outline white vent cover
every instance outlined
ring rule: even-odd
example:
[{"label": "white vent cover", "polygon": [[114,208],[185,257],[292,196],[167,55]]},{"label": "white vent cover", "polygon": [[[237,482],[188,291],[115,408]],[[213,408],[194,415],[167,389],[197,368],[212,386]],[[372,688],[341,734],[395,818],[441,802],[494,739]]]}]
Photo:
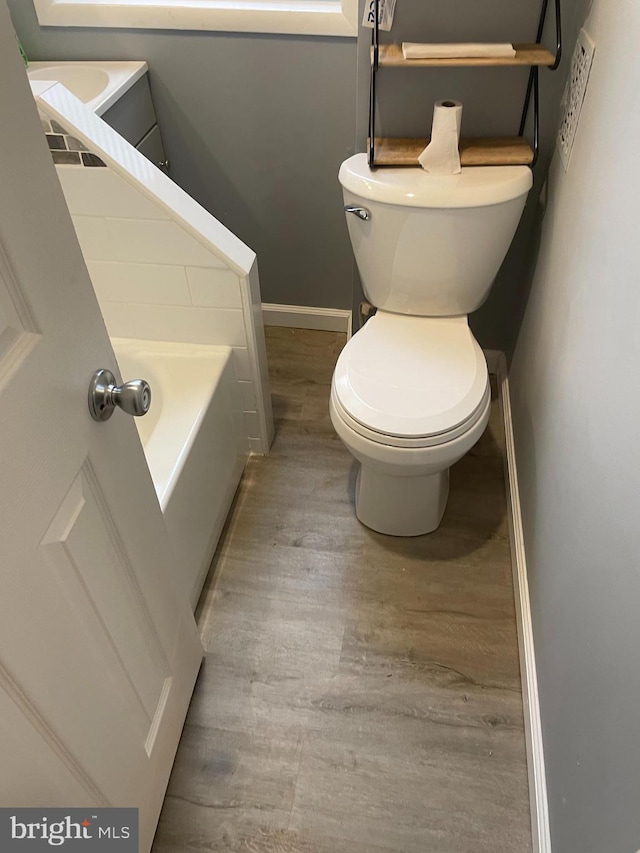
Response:
[{"label": "white vent cover", "polygon": [[568,167],[575,136],[595,51],[595,44],[585,30],[581,28],[572,59],[570,71],[562,101],[563,115],[557,138],[557,145],[565,171]]}]

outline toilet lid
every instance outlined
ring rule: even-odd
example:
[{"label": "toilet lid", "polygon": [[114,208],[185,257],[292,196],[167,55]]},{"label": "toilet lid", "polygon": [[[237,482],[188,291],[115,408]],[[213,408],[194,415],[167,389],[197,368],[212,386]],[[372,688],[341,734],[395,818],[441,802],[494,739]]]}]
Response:
[{"label": "toilet lid", "polygon": [[469,329],[466,316],[433,318],[402,315],[379,311],[350,340],[340,354],[334,374],[334,391],[341,406],[350,417],[368,430],[385,435],[403,438],[424,438],[450,432],[473,418],[486,400],[488,373],[483,352]]}]

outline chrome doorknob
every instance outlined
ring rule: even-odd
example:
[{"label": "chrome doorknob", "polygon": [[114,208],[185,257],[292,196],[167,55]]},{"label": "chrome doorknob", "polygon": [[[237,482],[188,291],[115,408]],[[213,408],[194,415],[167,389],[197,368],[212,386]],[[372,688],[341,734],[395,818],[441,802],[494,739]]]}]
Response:
[{"label": "chrome doorknob", "polygon": [[100,369],[95,372],[90,382],[88,398],[89,411],[93,419],[97,421],[106,421],[111,417],[116,406],[131,415],[137,417],[145,415],[149,410],[151,403],[151,389],[149,383],[141,379],[128,381],[117,387],[114,374],[107,369]]}]

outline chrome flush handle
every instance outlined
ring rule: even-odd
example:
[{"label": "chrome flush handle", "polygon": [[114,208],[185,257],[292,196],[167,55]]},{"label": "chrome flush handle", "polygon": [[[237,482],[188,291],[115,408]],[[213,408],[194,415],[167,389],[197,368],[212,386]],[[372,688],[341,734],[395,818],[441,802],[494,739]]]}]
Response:
[{"label": "chrome flush handle", "polygon": [[352,206],[349,205],[344,207],[345,212],[353,214],[359,218],[364,221],[368,221],[371,217],[370,211],[364,207]]},{"label": "chrome flush handle", "polygon": [[106,369],[100,369],[95,372],[90,382],[88,398],[89,411],[93,419],[97,421],[105,421],[109,419],[117,406],[127,413],[135,417],[143,416],[148,412],[151,404],[151,389],[149,383],[141,379],[128,381],[117,387],[114,374]]}]

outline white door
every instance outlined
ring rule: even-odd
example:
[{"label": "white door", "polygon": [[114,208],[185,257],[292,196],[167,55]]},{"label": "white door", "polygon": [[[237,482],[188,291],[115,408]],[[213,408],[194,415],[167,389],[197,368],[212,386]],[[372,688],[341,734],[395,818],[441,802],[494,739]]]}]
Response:
[{"label": "white door", "polygon": [[0,0],[0,469],[0,806],[139,806],[142,851],[149,850],[202,652],[188,601],[173,584],[172,575],[178,573],[133,420],[118,409],[108,422],[94,423],[87,408],[88,381],[96,368],[110,368],[118,375],[117,366],[47,147],[13,34],[4,0]]}]

